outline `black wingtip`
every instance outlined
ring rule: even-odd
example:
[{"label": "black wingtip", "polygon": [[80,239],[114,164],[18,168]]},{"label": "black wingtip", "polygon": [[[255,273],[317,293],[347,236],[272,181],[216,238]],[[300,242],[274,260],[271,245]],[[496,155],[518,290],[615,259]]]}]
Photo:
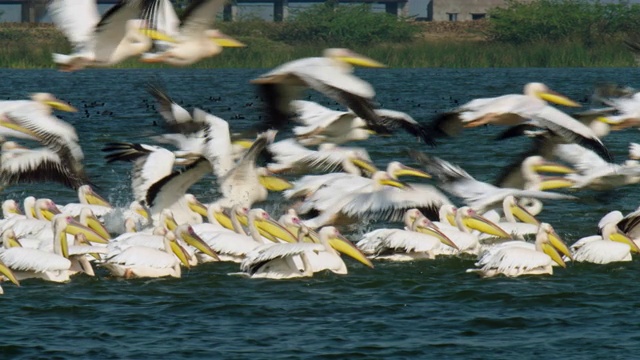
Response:
[{"label": "black wingtip", "polygon": [[528,131],[539,129],[531,125],[527,124],[523,124],[510,127],[495,137],[495,140],[498,141],[504,140],[525,135],[527,130]]},{"label": "black wingtip", "polygon": [[430,124],[427,129],[432,136],[439,137],[454,137],[459,135],[463,131],[463,126],[458,113],[454,112],[448,112],[444,113],[441,113],[435,116],[432,120]]}]

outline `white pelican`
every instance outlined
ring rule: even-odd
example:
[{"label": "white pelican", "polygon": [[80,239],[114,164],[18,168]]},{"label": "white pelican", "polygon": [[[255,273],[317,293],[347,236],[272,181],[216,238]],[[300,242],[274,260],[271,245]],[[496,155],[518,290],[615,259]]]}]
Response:
[{"label": "white pelican", "polygon": [[486,124],[511,125],[528,124],[548,130],[570,142],[577,142],[589,146],[610,160],[612,159],[610,153],[601,141],[589,127],[561,111],[548,105],[547,101],[562,105],[576,107],[580,105],[561,95],[551,92],[545,84],[535,82],[526,84],[524,88],[524,94],[513,94],[492,98],[484,98],[472,100],[449,113],[441,114],[435,121],[435,127],[447,135],[456,135],[463,127],[474,127]]},{"label": "white pelican", "polygon": [[549,224],[542,223],[536,236],[536,240],[533,250],[530,246],[531,244],[520,242],[507,246],[503,246],[498,250],[493,252],[489,252],[478,261],[475,265],[481,268],[473,269],[468,269],[467,272],[473,272],[478,274],[483,277],[493,277],[501,274],[510,277],[515,277],[523,275],[530,275],[553,274],[553,269],[554,263],[566,268],[566,265],[558,251],[568,254],[568,250],[560,238]]},{"label": "white pelican", "polygon": [[305,174],[313,172],[330,172],[341,171],[349,173],[359,173],[362,162],[372,163],[366,150],[362,148],[353,148],[339,147],[332,144],[321,144],[316,151],[303,147],[293,139],[286,139],[272,144],[268,148],[272,155],[275,162],[268,164],[267,168],[272,172],[277,173],[300,174]]},{"label": "white pelican", "polygon": [[251,82],[258,85],[262,96],[266,101],[267,115],[265,129],[280,129],[288,122],[291,112],[290,101],[299,96],[298,91],[308,88],[316,90],[347,107],[367,122],[367,127],[379,133],[388,133],[389,131],[383,124],[381,118],[374,112],[372,103],[375,93],[370,84],[353,75],[352,65],[357,65],[371,67],[382,67],[382,64],[346,49],[339,48],[325,49],[322,57],[305,58],[286,63],[255,79]]},{"label": "white pelican", "polygon": [[[506,232],[516,238],[522,239],[524,235],[532,235],[537,233],[540,223],[527,209],[520,205],[514,196],[510,195],[503,199],[502,209],[505,221],[497,221],[496,224],[498,226]],[[485,212],[484,217],[488,216]]]},{"label": "white pelican", "polygon": [[141,54],[152,46],[152,41],[147,35],[168,41],[172,40],[164,35],[145,28],[152,27],[143,20],[139,20],[141,13],[149,13],[149,8],[155,6],[156,1],[132,0],[121,0],[101,17],[98,12],[96,1],[90,0],[52,0],[48,6],[48,12],[57,28],[61,30],[73,46],[73,53],[69,55],[53,54],[53,61],[64,71],[73,71],[82,69],[89,66],[109,66],[119,63],[129,57]]},{"label": "white pelican", "polygon": [[[433,259],[438,255],[442,254],[441,248],[443,243],[453,248],[457,249],[455,243],[444,234],[438,230],[436,226],[424,216],[420,216],[414,220],[409,229],[381,229],[364,235],[363,239],[355,245],[364,251],[368,250],[366,253],[373,255],[375,259],[383,260],[402,261],[411,261],[419,259]],[[405,220],[411,217],[410,210],[405,215]]]},{"label": "white pelican", "polygon": [[79,216],[83,209],[90,209],[95,216],[101,218],[114,210],[113,206],[101,196],[95,192],[91,186],[86,184],[78,187],[78,195],[79,203],[69,203],[62,207],[61,212],[75,216]]},{"label": "white pelican", "polygon": [[439,187],[451,194],[460,198],[464,199],[465,203],[479,212],[483,213],[500,204],[506,196],[511,195],[519,197],[526,197],[544,199],[575,199],[575,197],[562,194],[544,191],[544,182],[539,183],[536,190],[525,190],[509,188],[499,188],[490,184],[476,180],[460,167],[438,158],[429,156],[421,152],[410,150],[410,155],[424,166],[427,172],[437,177],[440,182]]},{"label": "white pelican", "polygon": [[574,261],[581,262],[589,262],[599,264],[607,264],[613,262],[628,261],[632,260],[631,252],[640,253],[640,249],[637,244],[617,228],[617,219],[613,221],[606,221],[599,226],[602,235],[591,236],[580,239],[571,246]]},{"label": "white pelican", "polygon": [[640,162],[634,159],[634,147],[631,143],[629,147],[629,157],[630,159],[621,164],[610,163],[592,151],[578,145],[558,145],[554,153],[566,161],[571,163],[579,172],[570,174],[565,177],[573,183],[572,188],[581,189],[585,188],[599,190],[607,190],[640,182]]},{"label": "white pelican", "polygon": [[[313,273],[328,270],[337,274],[347,274],[348,270],[346,265],[339,254],[343,253],[355,259],[368,267],[373,268],[373,265],[370,260],[366,258],[364,254],[347,239],[333,226],[322,227],[318,233],[318,243],[322,245],[324,249],[323,251],[312,251],[307,253],[308,259]],[[309,229],[303,225],[299,230],[298,237],[303,238],[309,234]]]},{"label": "white pelican", "polygon": [[[48,281],[59,282],[64,282],[69,281],[69,276],[77,272],[77,269],[71,269],[75,262],[69,261],[69,248],[66,237],[63,233],[70,231],[76,233],[92,233],[92,231],[76,222],[71,216],[63,215],[56,215],[52,221],[53,233],[53,253],[41,250],[21,247],[11,247],[5,242],[5,249],[0,255],[0,261],[4,262],[6,266],[13,270],[17,279],[40,278]],[[87,253],[92,252],[92,247],[86,247]]]},{"label": "white pelican", "polygon": [[14,218],[2,223],[1,232],[11,228],[19,238],[28,235],[33,238],[43,239],[41,240],[51,239],[53,234],[50,220],[51,221],[55,215],[60,213],[59,209],[53,201],[49,199],[39,199],[35,202],[34,209],[35,216],[30,218],[28,217],[24,219],[20,218]]},{"label": "white pelican", "polygon": [[209,28],[216,18],[219,11],[224,6],[225,0],[196,0],[191,2],[178,19],[172,5],[169,0],[161,0],[162,5],[158,11],[156,24],[158,32],[152,33],[154,35],[162,35],[156,39],[164,42],[167,36],[176,41],[164,44],[167,48],[162,50],[158,53],[144,53],[140,59],[145,62],[162,62],[173,65],[184,66],[192,64],[202,59],[217,55],[221,52],[223,47],[244,47],[244,44],[224,34],[218,30]]},{"label": "white pelican", "polygon": [[187,251],[176,242],[176,238],[173,232],[169,231],[163,238],[163,250],[160,250],[145,246],[131,246],[116,255],[107,258],[103,264],[114,276],[127,278],[162,277],[170,276],[179,278],[181,275],[181,263],[189,268],[188,255]]},{"label": "white pelican", "polygon": [[[367,122],[351,111],[335,111],[310,101],[296,100],[291,102],[291,106],[297,115],[297,120],[305,125],[294,127],[293,132],[300,143],[307,146],[325,143],[341,144],[352,140],[365,140],[375,132],[367,127]],[[412,135],[418,137],[430,145],[435,145],[435,141],[427,132],[426,128],[420,124],[408,114],[399,111],[384,109],[375,109],[374,111],[380,118],[385,125],[391,128],[400,127]]]}]

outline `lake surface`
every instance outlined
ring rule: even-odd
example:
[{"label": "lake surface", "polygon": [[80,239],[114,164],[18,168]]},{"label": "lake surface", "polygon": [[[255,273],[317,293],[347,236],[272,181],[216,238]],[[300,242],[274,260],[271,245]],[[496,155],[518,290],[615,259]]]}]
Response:
[{"label": "lake surface", "polygon": [[[275,281],[228,276],[239,269],[236,264],[206,264],[184,272],[182,279],[120,280],[109,278],[102,268],[94,278],[80,276],[63,285],[27,279],[20,288],[7,284],[0,300],[3,329],[0,339],[1,359],[67,358],[134,359],[152,358],[299,359],[389,359],[442,358],[489,359],[589,358],[626,359],[640,351],[640,287],[638,283],[639,261],[601,266],[572,264],[551,276],[483,279],[464,272],[474,261],[452,258],[408,263],[376,262],[373,270],[349,260],[349,275],[320,274],[305,280]],[[244,130],[260,117],[260,102],[248,81],[263,71],[257,70],[92,70],[69,74],[52,71],[0,70],[0,99],[21,99],[33,92],[46,91],[72,103],[82,111],[60,116],[75,126],[85,152],[87,172],[111,202],[121,205],[130,203],[129,164],[106,165],[100,149],[108,141],[149,142],[146,137],[161,131],[153,122],[160,121],[142,85],[154,76],[164,81],[171,96],[186,107],[199,106],[229,121],[232,130]],[[538,80],[586,105],[594,85],[605,81],[640,86],[639,69],[382,69],[357,72],[375,86],[381,106],[407,112],[420,121],[474,98],[521,92],[525,83]],[[379,168],[394,160],[409,162],[404,150],[408,147],[422,149],[457,164],[482,181],[493,181],[504,166],[529,147],[527,138],[498,142],[491,140],[502,128],[469,128],[461,137],[442,141],[432,150],[405,134],[353,144],[366,147]],[[596,232],[597,221],[609,211],[619,209],[625,214],[640,205],[639,187],[627,187],[604,193],[589,191],[577,193],[581,201],[547,202],[539,219],[551,223],[568,244]],[[61,204],[77,200],[75,192],[54,183],[6,188],[1,198],[48,197]],[[640,141],[640,133],[634,129],[609,135],[604,141],[619,162],[624,161],[629,141]],[[217,196],[209,177],[191,189],[202,201],[213,201]],[[263,207],[277,216],[286,204],[274,193]],[[360,233],[385,224],[378,224],[359,229]],[[359,234],[349,234],[354,242]]]}]

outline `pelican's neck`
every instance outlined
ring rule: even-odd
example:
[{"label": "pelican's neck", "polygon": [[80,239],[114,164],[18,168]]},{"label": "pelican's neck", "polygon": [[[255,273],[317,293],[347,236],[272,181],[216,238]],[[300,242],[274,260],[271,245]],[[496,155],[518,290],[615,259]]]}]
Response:
[{"label": "pelican's neck", "polygon": [[[338,252],[330,245],[328,238],[329,237],[327,233],[321,233],[319,238],[321,243],[325,248],[326,251],[332,254],[339,256]],[[306,270],[306,265],[305,268]]]},{"label": "pelican's neck", "polygon": [[459,230],[465,233],[471,233],[471,232],[468,227],[464,224],[462,210],[461,212],[459,208],[457,212],[456,210],[455,222]]},{"label": "pelican's neck", "polygon": [[536,251],[543,252],[543,250],[542,245],[546,242],[548,241],[548,236],[545,231],[544,232],[541,228],[536,235],[535,247]]},{"label": "pelican's neck", "polygon": [[342,163],[343,171],[346,173],[354,175],[361,176],[362,172],[358,166],[354,165],[352,161],[351,160],[347,158]]},{"label": "pelican's neck", "polygon": [[266,244],[267,242],[263,239],[258,230],[255,223],[255,215],[249,214],[248,219],[248,224],[249,234],[253,240],[261,244]]},{"label": "pelican's neck", "polygon": [[512,212],[511,207],[507,201],[503,201],[503,208],[504,216],[507,221],[508,222],[513,223],[517,223],[517,221]]},{"label": "pelican's neck", "polygon": [[605,224],[602,230],[602,236],[603,240],[610,241],[612,241],[611,238],[612,235],[617,232],[616,224],[612,222]]},{"label": "pelican's neck", "polygon": [[536,172],[534,170],[532,166],[528,164],[524,165],[524,163],[521,170],[525,183],[524,188],[530,190],[538,190],[541,179],[540,175]]},{"label": "pelican's neck", "polygon": [[[238,218],[237,213],[232,207],[230,217],[233,229],[236,233],[243,235],[247,235]],[[250,220],[249,218],[249,224],[251,227],[252,222],[251,218]]]},{"label": "pelican's neck", "polygon": [[311,263],[306,252],[302,252],[300,255],[303,265],[304,268],[301,274],[301,275],[305,277],[309,277],[313,276],[313,271]]},{"label": "pelican's neck", "polygon": [[62,241],[67,241],[66,236],[65,234],[64,236],[64,229],[63,229],[59,227],[54,224],[54,228],[53,229],[54,233],[53,242],[53,249],[54,253],[58,255],[63,256],[62,245]]}]

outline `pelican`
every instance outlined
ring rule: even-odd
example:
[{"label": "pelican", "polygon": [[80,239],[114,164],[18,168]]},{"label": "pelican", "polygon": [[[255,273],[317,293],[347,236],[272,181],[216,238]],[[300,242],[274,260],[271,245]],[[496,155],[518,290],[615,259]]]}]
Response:
[{"label": "pelican", "polygon": [[[495,224],[514,237],[522,239],[524,235],[532,235],[537,233],[540,223],[527,209],[520,205],[514,196],[510,195],[505,197],[502,204],[502,208],[505,221],[499,221]],[[487,215],[485,212],[485,218]],[[518,222],[519,220],[523,222]]]},{"label": "pelican", "polygon": [[109,270],[113,276],[128,278],[146,278],[165,277],[169,276],[178,278],[181,277],[181,263],[185,266],[189,267],[188,259],[189,255],[185,249],[176,242],[176,238],[173,232],[169,231],[163,238],[163,250],[160,250],[145,246],[132,246],[117,254],[106,259],[103,266]]},{"label": "pelican", "polygon": [[[372,134],[376,134],[373,130],[368,128],[367,122],[351,111],[338,111],[332,110],[311,101],[297,100],[291,102],[291,106],[297,115],[297,120],[306,126],[296,126],[293,131],[300,143],[307,146],[325,143],[341,144],[352,140],[366,140]],[[402,128],[412,135],[417,137],[430,145],[435,145],[435,141],[428,133],[425,127],[420,124],[408,114],[398,111],[386,109],[375,109],[374,111],[380,118],[385,126]]]},{"label": "pelican", "polygon": [[486,124],[505,125],[512,125],[527,124],[549,130],[570,142],[578,142],[592,148],[610,160],[612,159],[610,153],[601,141],[590,128],[561,111],[548,105],[547,101],[564,106],[579,107],[577,103],[562,95],[550,91],[548,87],[541,83],[527,83],[524,88],[524,95],[514,94],[506,95],[494,98],[484,98],[472,100],[451,112],[439,115],[435,122],[435,127],[447,135],[455,135],[460,132],[463,127],[474,127]]},{"label": "pelican", "polygon": [[299,174],[306,174],[312,172],[328,172],[341,171],[349,173],[358,173],[361,166],[356,165],[359,162],[372,162],[366,150],[362,148],[353,148],[339,147],[332,144],[323,144],[319,146],[317,150],[311,150],[299,145],[294,139],[287,139],[271,144],[268,148],[272,155],[276,163],[272,163],[267,166],[270,172],[278,173]]},{"label": "pelican", "polygon": [[411,261],[419,259],[433,259],[438,255],[442,254],[441,245],[445,244],[453,248],[457,249],[456,244],[444,234],[438,230],[436,226],[424,216],[420,216],[413,222],[408,230],[396,229],[384,229],[373,236],[370,234],[365,234],[364,238],[356,244],[359,249],[368,249],[376,259],[398,261]]},{"label": "pelican", "polygon": [[567,175],[566,178],[573,182],[572,188],[579,189],[585,188],[599,190],[607,190],[640,182],[640,162],[634,159],[634,149],[633,144],[629,146],[629,159],[621,164],[610,163],[592,151],[583,147],[576,145],[562,145],[562,155],[565,160],[572,163],[579,172]]},{"label": "pelican", "polygon": [[640,253],[640,249],[637,244],[617,228],[617,219],[612,221],[601,221],[600,228],[602,235],[598,235],[581,238],[571,246],[574,261],[581,262],[589,262],[599,264],[607,264],[613,262],[628,261],[632,260],[631,252]]},{"label": "pelican", "polygon": [[[13,270],[17,279],[40,278],[48,281],[59,282],[64,282],[69,281],[69,276],[78,271],[72,269],[73,262],[69,260],[69,247],[64,232],[67,231],[92,234],[92,231],[76,222],[72,217],[65,215],[56,215],[52,221],[52,225],[54,234],[53,239],[53,253],[41,250],[19,247],[10,247],[5,240],[5,249],[0,255],[0,261],[4,262],[6,266]],[[87,253],[93,252],[92,247],[86,247]]]},{"label": "pelican", "polygon": [[311,88],[320,92],[332,99],[351,109],[361,118],[366,121],[368,128],[379,133],[389,133],[387,127],[383,125],[382,119],[374,112],[372,103],[375,93],[371,85],[352,74],[353,70],[351,65],[355,65],[371,67],[382,67],[382,64],[346,49],[339,48],[324,49],[323,57],[303,58],[286,63],[263,75],[253,80],[252,83],[257,84],[262,97],[266,99],[267,121],[264,128],[271,129],[280,129],[288,122],[291,111],[290,101],[298,96],[297,91],[307,88]]},{"label": "pelican", "polygon": [[301,242],[306,232],[303,230],[299,232],[297,243],[281,243],[257,248],[251,252],[247,254],[241,265],[241,270],[247,275],[253,278],[286,279],[304,277],[312,277],[314,273],[309,259],[309,255],[312,251],[318,253],[325,250],[325,246],[321,244]]},{"label": "pelican", "polygon": [[438,158],[429,156],[423,153],[411,150],[410,154],[414,159],[422,164],[430,174],[437,176],[440,182],[439,186],[444,190],[455,196],[462,198],[471,207],[481,213],[485,212],[501,203],[506,196],[511,195],[521,197],[526,197],[546,199],[575,199],[575,197],[557,193],[541,191],[545,189],[545,184],[543,180],[535,190],[524,190],[509,188],[499,188],[487,183],[481,182],[475,179],[461,168],[448,162]]},{"label": "pelican", "polygon": [[202,59],[218,55],[224,47],[244,47],[244,44],[226,35],[219,30],[209,28],[213,23],[219,11],[224,5],[224,0],[200,0],[192,1],[184,11],[179,20],[169,0],[161,0],[160,16],[163,21],[158,20],[156,24],[159,31],[151,34],[162,36],[153,39],[163,41],[167,36],[176,42],[165,43],[168,48],[157,53],[144,53],[140,59],[145,62],[163,62],[171,65],[184,66],[192,64]]},{"label": "pelican", "polygon": [[79,203],[69,203],[62,207],[61,212],[75,216],[79,216],[83,209],[90,209],[95,216],[99,217],[103,217],[114,210],[113,206],[106,200],[103,197],[96,193],[90,185],[85,184],[78,188],[78,195]]},{"label": "pelican", "polygon": [[565,268],[567,266],[558,252],[559,250],[569,256],[568,250],[560,238],[549,224],[542,223],[536,236],[536,241],[533,249],[527,245],[510,244],[510,246],[503,246],[498,251],[490,252],[479,260],[475,265],[481,268],[473,269],[468,269],[467,272],[473,272],[478,274],[483,277],[493,277],[501,274],[510,277],[517,277],[523,275],[530,275],[553,274],[553,267],[555,263]]},{"label": "pelican", "polygon": [[[368,267],[373,268],[373,265],[370,260],[366,258],[364,254],[347,239],[333,226],[322,227],[318,233],[318,243],[324,247],[323,251],[312,251],[307,253],[308,259],[313,273],[328,270],[337,274],[347,274],[348,270],[346,265],[340,256],[341,252],[355,259]],[[309,234],[309,229],[302,225],[299,231],[298,237],[303,237]]]},{"label": "pelican", "polygon": [[167,41],[173,41],[169,37],[148,29],[152,26],[146,23],[152,19],[139,20],[141,13],[150,13],[149,9],[158,1],[128,0],[120,1],[100,17],[95,1],[59,0],[51,0],[48,6],[48,11],[55,25],[73,45],[73,53],[69,55],[53,53],[53,61],[64,71],[76,71],[89,66],[96,67],[105,67],[114,65],[130,57],[141,54],[152,46],[152,41],[148,36]]}]

